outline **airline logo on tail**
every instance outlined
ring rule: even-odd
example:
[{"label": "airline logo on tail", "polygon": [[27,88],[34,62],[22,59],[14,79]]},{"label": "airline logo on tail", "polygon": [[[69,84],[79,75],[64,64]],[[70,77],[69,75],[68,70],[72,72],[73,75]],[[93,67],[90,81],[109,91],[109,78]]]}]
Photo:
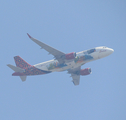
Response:
[{"label": "airline logo on tail", "polygon": [[14,58],[16,65],[17,66],[14,66],[10,64],[6,65],[9,67],[13,70],[16,71],[11,75],[14,76],[20,76],[21,80],[24,81],[26,80],[26,76],[31,75],[46,74],[51,72],[52,71],[47,71],[41,70],[29,64],[25,61],[19,56],[15,56]]}]

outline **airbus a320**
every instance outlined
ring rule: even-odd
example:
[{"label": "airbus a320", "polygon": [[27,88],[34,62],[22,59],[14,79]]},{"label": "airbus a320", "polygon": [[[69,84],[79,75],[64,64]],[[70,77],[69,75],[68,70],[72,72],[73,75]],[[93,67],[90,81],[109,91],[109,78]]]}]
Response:
[{"label": "airbus a320", "polygon": [[80,67],[86,63],[102,58],[107,56],[113,53],[114,51],[113,49],[103,46],[93,48],[93,49],[86,50],[79,52],[73,52],[66,54],[65,53],[58,50],[32,37],[27,33],[30,39],[40,46],[40,47],[44,49],[54,56],[55,59],[44,62],[38,64],[32,65],[29,64],[25,61],[19,56],[15,56],[14,58],[16,65],[17,66],[14,66],[10,64],[6,65],[9,67],[13,70],[16,71],[11,75],[14,76],[20,76],[20,77],[22,81],[26,81],[26,78],[27,76],[36,75],[49,74],[47,73],[55,72],[68,71],[69,75],[70,73],[73,80],[71,81],[75,84],[73,85],[79,85],[80,81],[80,76],[85,76],[91,74],[91,68],[80,69],[82,68]]}]

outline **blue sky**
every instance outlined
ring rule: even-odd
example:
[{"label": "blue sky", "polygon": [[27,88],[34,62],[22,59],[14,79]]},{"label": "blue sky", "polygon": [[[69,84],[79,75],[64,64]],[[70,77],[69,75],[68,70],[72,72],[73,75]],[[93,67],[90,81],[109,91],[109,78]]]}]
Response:
[{"label": "blue sky", "polygon": [[[0,47],[1,62],[0,77],[0,119],[3,120],[42,120],[126,120],[126,74],[125,70],[126,64],[126,57],[125,53],[126,49],[126,0],[88,0],[89,1],[81,0],[77,1],[73,0],[48,0],[44,1],[38,0],[23,0],[19,1],[13,0],[10,1],[6,0],[2,0],[0,3],[0,13],[1,17],[0,22],[0,38],[1,42]],[[81,81],[79,86],[74,86],[71,81],[72,79],[67,72],[57,72],[45,75],[27,77],[26,82],[22,82],[19,77],[14,77],[10,75],[14,72],[5,65],[10,64],[15,65],[13,57],[19,55],[31,65],[49,60],[54,57],[44,50],[40,49],[38,45],[31,41],[26,34],[27,32],[32,36],[45,43],[57,49],[66,53],[77,52],[99,46],[106,46],[114,49],[114,53],[108,57],[82,65],[82,68],[92,67],[92,74],[88,76],[81,76]]]}]

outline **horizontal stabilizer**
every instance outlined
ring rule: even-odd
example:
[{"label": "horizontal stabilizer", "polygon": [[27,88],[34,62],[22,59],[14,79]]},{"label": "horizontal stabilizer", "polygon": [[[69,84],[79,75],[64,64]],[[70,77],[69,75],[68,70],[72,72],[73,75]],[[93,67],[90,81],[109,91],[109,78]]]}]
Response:
[{"label": "horizontal stabilizer", "polygon": [[28,76],[20,76],[20,77],[23,82],[26,81],[26,77]]},{"label": "horizontal stabilizer", "polygon": [[24,69],[14,66],[10,64],[6,65],[16,72],[21,72],[21,74],[24,70]]}]

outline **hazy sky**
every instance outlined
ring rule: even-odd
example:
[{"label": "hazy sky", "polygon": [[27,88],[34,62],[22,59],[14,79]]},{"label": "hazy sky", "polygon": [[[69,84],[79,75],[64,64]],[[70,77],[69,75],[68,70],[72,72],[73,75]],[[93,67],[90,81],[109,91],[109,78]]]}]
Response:
[{"label": "hazy sky", "polygon": [[[6,0],[2,0],[0,3],[0,42],[1,40],[0,49],[0,60],[1,64],[0,75],[0,120],[126,120],[126,57],[125,53],[126,49],[126,0],[77,0],[44,0],[46,1],[38,0],[23,0],[19,1],[13,0],[10,1]],[[53,59],[53,55],[48,55],[48,52],[42,49],[28,38],[27,32],[32,36],[45,43],[65,53],[77,52],[99,46],[106,46],[114,49],[114,53],[107,57],[99,60],[88,63],[82,66],[82,69],[89,67],[92,69],[92,74],[87,76],[81,76],[80,86],[74,86],[71,78],[67,71],[63,72],[57,72],[45,75],[33,76],[27,77],[26,82],[22,82],[19,77],[14,77],[10,75],[14,72],[5,65],[10,64],[15,65],[13,57],[17,55],[21,56],[25,60],[32,65],[52,59]]]}]

